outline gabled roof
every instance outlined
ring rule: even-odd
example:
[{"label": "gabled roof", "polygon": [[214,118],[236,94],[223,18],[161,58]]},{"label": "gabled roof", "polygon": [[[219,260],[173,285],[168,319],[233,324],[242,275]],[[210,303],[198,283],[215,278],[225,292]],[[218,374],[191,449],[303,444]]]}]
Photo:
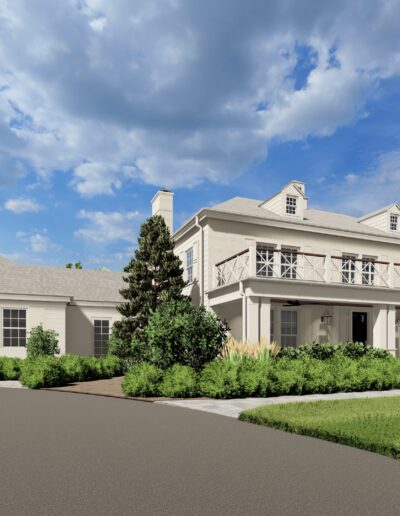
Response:
[{"label": "gabled roof", "polygon": [[357,220],[361,222],[368,219],[378,215],[384,212],[386,212],[390,210],[391,208],[395,207],[400,210],[400,206],[396,203],[392,203],[388,205],[375,211],[362,216]]},{"label": "gabled roof", "polygon": [[119,291],[123,286],[122,273],[104,271],[71,269],[61,269],[38,266],[16,264],[0,256],[0,294],[12,294],[46,296],[60,296],[71,297],[75,301],[114,302],[121,302]]},{"label": "gabled roof", "polygon": [[388,233],[359,222],[358,218],[347,215],[320,210],[308,209],[304,210],[304,219],[295,219],[289,216],[280,215],[260,206],[263,201],[240,197],[236,197],[210,208],[213,211],[229,214],[234,214],[253,217],[266,220],[288,222],[294,225],[323,228],[342,231],[347,231],[351,232],[400,240],[400,233]]}]

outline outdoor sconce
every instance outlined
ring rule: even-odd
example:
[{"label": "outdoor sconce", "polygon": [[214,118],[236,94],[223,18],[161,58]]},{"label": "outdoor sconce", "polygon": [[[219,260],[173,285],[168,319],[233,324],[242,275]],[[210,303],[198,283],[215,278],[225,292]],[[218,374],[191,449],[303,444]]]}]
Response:
[{"label": "outdoor sconce", "polygon": [[332,322],[332,314],[327,310],[322,314],[321,318],[321,322],[326,325],[328,325],[330,326]]}]

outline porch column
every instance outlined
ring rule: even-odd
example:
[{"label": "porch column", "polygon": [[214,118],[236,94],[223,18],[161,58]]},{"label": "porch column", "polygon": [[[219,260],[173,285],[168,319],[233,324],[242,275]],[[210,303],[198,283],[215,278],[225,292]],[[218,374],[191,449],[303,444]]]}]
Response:
[{"label": "porch column", "polygon": [[372,316],[373,331],[372,332],[373,335],[372,344],[374,348],[380,348],[387,349],[387,340],[388,320],[387,305],[373,305]]},{"label": "porch column", "polygon": [[246,326],[247,334],[247,340],[252,341],[258,341],[260,337],[260,301],[258,297],[252,296],[247,296],[247,322]]},{"label": "porch column", "polygon": [[396,355],[396,306],[388,306],[387,319],[387,348],[395,357]]},{"label": "porch column", "polygon": [[262,297],[260,300],[260,339],[265,338],[268,342],[270,341],[271,325],[271,299]]}]

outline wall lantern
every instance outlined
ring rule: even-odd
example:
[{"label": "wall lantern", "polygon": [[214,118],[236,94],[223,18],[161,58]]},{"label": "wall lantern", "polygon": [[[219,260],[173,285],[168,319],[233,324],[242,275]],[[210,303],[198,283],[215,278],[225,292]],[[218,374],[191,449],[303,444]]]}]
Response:
[{"label": "wall lantern", "polygon": [[329,325],[329,327],[332,323],[332,317],[333,317],[330,311],[329,310],[325,310],[321,317],[321,322],[326,325]]}]

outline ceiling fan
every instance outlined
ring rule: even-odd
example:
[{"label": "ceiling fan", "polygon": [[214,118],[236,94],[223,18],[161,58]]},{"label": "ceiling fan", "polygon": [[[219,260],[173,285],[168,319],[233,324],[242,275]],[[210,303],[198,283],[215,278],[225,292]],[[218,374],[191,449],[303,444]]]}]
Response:
[{"label": "ceiling fan", "polygon": [[302,304],[297,300],[288,300],[286,305],[285,303],[283,306],[286,307],[300,306]]}]

